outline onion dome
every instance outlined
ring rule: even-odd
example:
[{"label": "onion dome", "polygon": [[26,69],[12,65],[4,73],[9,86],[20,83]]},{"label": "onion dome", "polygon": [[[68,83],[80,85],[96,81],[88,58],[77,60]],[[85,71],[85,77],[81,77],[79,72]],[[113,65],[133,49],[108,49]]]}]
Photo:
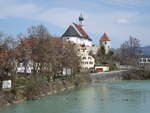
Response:
[{"label": "onion dome", "polygon": [[79,19],[79,21],[84,21],[84,19],[82,15],[83,14],[80,14]]}]

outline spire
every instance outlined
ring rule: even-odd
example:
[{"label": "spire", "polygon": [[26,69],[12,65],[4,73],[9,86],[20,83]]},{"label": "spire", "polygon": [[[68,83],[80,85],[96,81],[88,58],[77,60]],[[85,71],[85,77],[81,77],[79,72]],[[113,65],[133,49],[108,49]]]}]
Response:
[{"label": "spire", "polygon": [[82,13],[81,13],[78,19],[81,26],[83,26],[83,23],[84,19],[82,15]]}]

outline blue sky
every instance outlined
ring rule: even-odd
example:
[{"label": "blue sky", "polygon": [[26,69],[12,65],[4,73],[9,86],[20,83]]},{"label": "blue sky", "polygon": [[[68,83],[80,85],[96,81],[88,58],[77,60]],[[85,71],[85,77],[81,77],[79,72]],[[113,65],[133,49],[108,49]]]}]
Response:
[{"label": "blue sky", "polygon": [[78,23],[78,17],[82,11],[82,13],[85,19],[84,26],[85,24],[85,29],[89,35],[93,39],[93,43],[98,43],[99,39],[105,31],[108,34],[112,42],[111,43],[112,47],[115,48],[119,47],[121,43],[128,39],[130,35],[131,35],[141,40],[141,46],[150,45],[150,16],[150,0],[0,0],[0,31],[6,33],[6,34],[15,36],[20,33],[25,33],[28,28],[33,25],[37,25],[42,24],[46,26],[51,34],[57,36],[61,36],[70,24],[74,22]]}]

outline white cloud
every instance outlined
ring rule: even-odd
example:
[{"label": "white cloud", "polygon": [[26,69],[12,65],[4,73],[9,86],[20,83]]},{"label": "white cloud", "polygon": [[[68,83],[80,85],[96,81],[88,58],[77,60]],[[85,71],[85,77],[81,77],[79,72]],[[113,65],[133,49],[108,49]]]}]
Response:
[{"label": "white cloud", "polygon": [[118,4],[122,5],[126,5],[137,6],[142,6],[147,4],[148,3],[150,2],[147,0],[105,0],[105,1]]},{"label": "white cloud", "polygon": [[116,22],[116,23],[121,24],[128,24],[130,22],[125,18],[120,18],[122,19],[118,19]]},{"label": "white cloud", "polygon": [[30,18],[34,16],[36,14],[42,9],[36,5],[32,3],[21,3],[14,1],[7,0],[5,1],[0,1],[0,18]]},{"label": "white cloud", "polygon": [[81,12],[77,10],[73,10],[69,9],[70,10],[63,8],[51,8],[53,9],[49,9],[45,11],[44,11],[41,13],[37,15],[37,19],[42,20],[40,21],[44,21],[51,24],[56,25],[62,28],[64,28],[73,22],[77,20],[80,13]]},{"label": "white cloud", "polygon": [[[112,10],[111,12],[109,8],[109,10],[100,10],[104,8],[101,7],[99,7],[100,11],[97,10],[95,11],[86,10],[83,14],[85,18],[85,27],[88,32],[88,33],[97,35],[96,40],[101,36],[103,32],[107,32],[110,36],[111,39],[112,37],[112,42],[113,42],[117,45],[116,43],[120,43],[125,40],[127,40],[129,35],[132,34],[136,37],[141,39],[144,43],[149,45],[150,41],[147,36],[150,36],[149,28],[144,26],[140,24],[146,20],[144,19],[150,18],[150,15],[145,14],[141,14],[138,12],[133,11],[117,10]],[[22,3],[17,1],[15,2],[10,2],[10,0],[4,1],[0,1],[0,18],[19,18],[36,20],[40,21],[45,22],[48,24],[52,24],[59,27],[64,29],[65,30],[67,26],[68,26],[73,22],[77,22],[77,20],[81,10],[80,9],[68,8],[54,7],[56,8],[46,7],[46,8],[42,5],[38,5],[35,3]],[[131,3],[135,1],[133,0],[109,0],[107,1],[112,1],[117,3]],[[93,6],[93,10],[95,8],[95,4],[91,4],[90,7],[91,9]],[[135,0],[138,2],[137,3],[141,1],[142,0]],[[107,9],[107,7],[105,7],[105,9]]]}]

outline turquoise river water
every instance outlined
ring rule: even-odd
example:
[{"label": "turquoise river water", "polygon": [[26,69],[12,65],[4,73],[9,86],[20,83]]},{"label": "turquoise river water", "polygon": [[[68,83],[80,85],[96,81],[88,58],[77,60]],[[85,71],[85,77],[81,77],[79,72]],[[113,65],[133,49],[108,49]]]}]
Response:
[{"label": "turquoise river water", "polygon": [[18,104],[12,105],[9,107],[4,108],[0,109],[0,113],[150,113],[150,81],[116,81],[112,82],[96,83],[90,85],[78,88],[74,90],[63,92],[65,93],[57,94],[58,95],[44,97],[39,100],[25,102]]}]

